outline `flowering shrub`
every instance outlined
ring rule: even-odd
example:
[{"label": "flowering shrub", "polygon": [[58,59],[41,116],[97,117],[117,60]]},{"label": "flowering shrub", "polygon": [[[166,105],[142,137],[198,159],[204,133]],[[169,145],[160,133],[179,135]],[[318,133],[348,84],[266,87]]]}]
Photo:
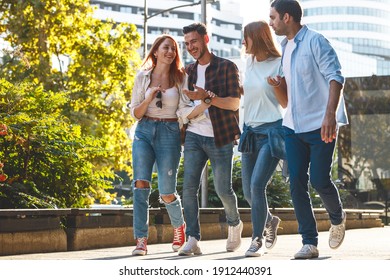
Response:
[{"label": "flowering shrub", "polygon": [[7,126],[5,124],[0,124],[0,136],[8,135],[7,134],[8,129]]},{"label": "flowering shrub", "polygon": [[4,167],[4,164],[0,162],[0,183],[5,182],[7,180],[8,176],[5,174],[4,173],[2,168]]}]

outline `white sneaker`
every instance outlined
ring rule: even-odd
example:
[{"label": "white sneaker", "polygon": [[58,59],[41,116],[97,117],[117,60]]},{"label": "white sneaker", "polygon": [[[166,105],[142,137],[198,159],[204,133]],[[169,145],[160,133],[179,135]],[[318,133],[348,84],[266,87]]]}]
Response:
[{"label": "white sneaker", "polygon": [[264,255],[264,250],[262,245],[262,240],[258,240],[260,239],[257,237],[256,238],[252,240],[250,247],[246,252],[245,255],[247,257],[258,257]]},{"label": "white sneaker", "polygon": [[347,216],[345,211],[343,211],[342,214],[342,222],[338,225],[331,225],[330,231],[328,232],[330,233],[329,238],[329,244],[330,248],[335,249],[337,249],[342,243],[344,239],[345,233],[346,216]]},{"label": "white sneaker", "polygon": [[305,244],[301,249],[301,250],[297,252],[294,256],[295,259],[307,259],[316,258],[319,256],[319,252],[316,246],[309,244]]},{"label": "white sneaker", "polygon": [[189,256],[193,254],[196,255],[201,255],[202,253],[199,246],[198,245],[198,240],[195,238],[191,236],[189,236],[188,240],[183,249],[181,250],[180,251],[178,255],[181,256]]},{"label": "white sneaker", "polygon": [[241,243],[241,236],[243,229],[243,224],[241,220],[238,225],[234,226],[229,226],[228,231],[228,237],[226,246],[226,250],[229,252],[232,252],[236,250],[240,247]]}]

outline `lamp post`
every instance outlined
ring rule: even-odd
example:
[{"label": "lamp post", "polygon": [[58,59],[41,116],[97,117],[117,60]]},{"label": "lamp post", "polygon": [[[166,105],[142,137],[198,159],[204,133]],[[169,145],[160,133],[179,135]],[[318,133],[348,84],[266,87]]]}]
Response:
[{"label": "lamp post", "polygon": [[209,3],[214,3],[217,1],[215,0],[201,0],[193,3],[176,6],[171,8],[160,11],[151,15],[148,15],[148,11],[147,0],[144,0],[144,26],[143,47],[143,55],[144,59],[146,57],[147,47],[147,28],[148,30],[147,22],[149,19],[156,16],[175,9],[186,7],[200,5],[200,3],[202,7],[201,10],[202,18],[202,22],[206,24],[206,4]]}]

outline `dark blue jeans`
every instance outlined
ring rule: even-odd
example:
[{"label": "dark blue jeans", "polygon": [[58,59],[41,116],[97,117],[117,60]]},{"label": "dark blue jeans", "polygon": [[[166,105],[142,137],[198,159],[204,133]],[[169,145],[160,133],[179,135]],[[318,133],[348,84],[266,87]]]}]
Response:
[{"label": "dark blue jeans", "polygon": [[291,195],[299,227],[298,231],[302,236],[302,244],[309,244],[317,246],[318,242],[318,233],[316,221],[314,215],[308,188],[309,177],[312,186],[318,193],[329,215],[332,224],[340,224],[342,220],[342,206],[338,190],[331,179],[331,174],[332,160],[335,147],[335,140],[331,143],[326,143],[321,140],[320,129],[305,133],[296,133],[285,126],[285,141],[288,163],[289,161],[290,187]]},{"label": "dark blue jeans", "polygon": [[256,140],[254,151],[249,153],[242,153],[241,157],[242,163],[242,184],[244,196],[251,207],[251,218],[253,230],[252,239],[258,237],[260,241],[263,238],[263,233],[266,222],[268,222],[272,219],[272,215],[269,210],[266,192],[267,186],[275,169],[276,169],[279,159],[272,156],[270,148],[268,136],[256,134],[255,138]]},{"label": "dark blue jeans", "polygon": [[227,222],[229,226],[236,226],[240,221],[236,195],[232,187],[232,171],[233,149],[233,143],[220,147],[215,146],[214,138],[203,136],[187,131],[184,146],[184,171],[183,194],[183,199],[184,215],[186,223],[186,235],[191,236],[200,241],[201,237],[199,215],[199,202],[198,197],[200,186],[200,182],[202,171],[209,158],[211,165],[214,178],[214,184],[215,190],[223,205],[225,211]]}]

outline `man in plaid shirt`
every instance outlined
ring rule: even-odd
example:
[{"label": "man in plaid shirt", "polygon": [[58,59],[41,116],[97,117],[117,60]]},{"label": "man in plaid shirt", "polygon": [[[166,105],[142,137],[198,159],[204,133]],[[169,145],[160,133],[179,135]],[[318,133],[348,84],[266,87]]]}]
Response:
[{"label": "man in plaid shirt", "polygon": [[213,172],[215,190],[221,200],[225,210],[228,226],[228,238],[226,246],[226,251],[235,251],[241,245],[241,236],[243,225],[238,211],[237,198],[232,187],[232,170],[233,148],[235,142],[240,136],[238,109],[242,90],[237,66],[232,62],[214,55],[209,50],[207,45],[209,41],[206,26],[201,23],[195,23],[183,28],[184,38],[187,50],[197,61],[187,67],[189,90],[185,92],[189,98],[193,100],[199,115],[189,120],[184,147],[184,169],[183,200],[184,214],[187,226],[186,230],[187,242],[179,254],[184,256],[202,254],[198,242],[201,238],[200,232],[198,195],[202,170],[209,159]]}]

